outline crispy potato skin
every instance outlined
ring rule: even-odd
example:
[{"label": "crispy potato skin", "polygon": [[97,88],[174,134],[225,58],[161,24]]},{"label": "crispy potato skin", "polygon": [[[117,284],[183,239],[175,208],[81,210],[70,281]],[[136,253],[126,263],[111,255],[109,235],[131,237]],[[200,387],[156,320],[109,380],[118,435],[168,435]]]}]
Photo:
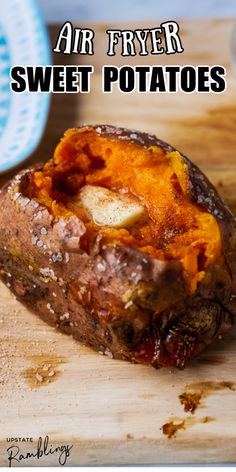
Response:
[{"label": "crispy potato skin", "polygon": [[[183,367],[188,360],[197,354],[232,325],[236,310],[236,228],[235,221],[229,209],[201,171],[186,158],[182,156],[188,167],[189,179],[189,196],[193,202],[203,207],[217,219],[222,232],[223,250],[222,257],[207,269],[205,276],[192,296],[187,292],[182,274],[182,263],[173,261],[161,261],[130,247],[118,246],[101,246],[97,240],[89,254],[80,249],[80,239],[85,231],[84,223],[75,216],[55,221],[46,207],[26,197],[24,192],[31,174],[35,169],[27,169],[19,174],[1,190],[0,258],[1,278],[24,304],[37,313],[45,321],[97,350],[115,358],[150,364],[157,368],[162,365]],[[105,125],[91,127],[108,139],[126,140],[144,147],[159,146],[168,151],[176,150],[152,135]]]}]

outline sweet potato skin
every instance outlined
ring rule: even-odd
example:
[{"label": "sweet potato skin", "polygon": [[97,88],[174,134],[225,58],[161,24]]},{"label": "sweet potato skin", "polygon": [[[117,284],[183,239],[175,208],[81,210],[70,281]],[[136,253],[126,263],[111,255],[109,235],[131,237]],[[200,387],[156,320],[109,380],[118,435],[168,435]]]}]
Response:
[{"label": "sweet potato skin", "polygon": [[[186,158],[182,156],[188,167],[189,181],[189,195],[192,201],[203,207],[217,219],[222,232],[223,256],[207,269],[205,277],[198,285],[197,291],[192,295],[187,292],[182,273],[182,263],[174,261],[161,261],[130,247],[101,245],[99,239],[95,241],[90,253],[84,252],[80,247],[80,238],[85,232],[84,224],[76,215],[56,222],[45,206],[26,197],[24,192],[33,169],[27,169],[19,174],[1,190],[0,258],[1,278],[24,304],[41,316],[43,320],[99,351],[115,358],[150,364],[156,367],[163,365],[184,367],[186,361],[200,352],[219,335],[232,325],[236,310],[236,225],[232,214],[214,188],[200,170]],[[91,127],[98,133],[110,140],[127,140],[143,147],[158,146],[168,151],[176,150],[152,135],[130,130],[104,125]]]}]

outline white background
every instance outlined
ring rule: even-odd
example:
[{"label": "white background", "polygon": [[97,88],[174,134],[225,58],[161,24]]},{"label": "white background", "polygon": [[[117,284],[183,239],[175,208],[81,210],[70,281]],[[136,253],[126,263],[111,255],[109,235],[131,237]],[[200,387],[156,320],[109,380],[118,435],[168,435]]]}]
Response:
[{"label": "white background", "polygon": [[236,17],[236,0],[38,0],[44,15],[47,22],[60,22],[68,20],[77,20],[82,22],[119,21],[146,20],[162,18],[170,19],[183,18]]}]

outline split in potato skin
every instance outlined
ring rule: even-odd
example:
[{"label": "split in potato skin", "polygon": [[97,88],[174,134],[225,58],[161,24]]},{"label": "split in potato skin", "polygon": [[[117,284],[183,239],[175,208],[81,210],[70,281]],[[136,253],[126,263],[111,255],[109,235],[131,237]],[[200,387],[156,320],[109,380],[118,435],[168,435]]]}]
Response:
[{"label": "split in potato skin", "polygon": [[[11,273],[11,288],[21,301],[38,313],[46,321],[100,351],[117,358],[159,366],[168,365],[181,367],[232,325],[235,309],[236,229],[232,215],[213,187],[198,169],[183,156],[168,145],[147,134],[107,126],[87,127],[68,130],[56,149],[53,159],[39,168],[25,171],[2,190],[0,200],[4,206],[0,235],[0,260],[3,280],[7,281],[7,273]],[[145,209],[135,221],[122,227],[98,226],[81,202],[80,195],[85,186],[98,186],[119,195],[138,202]],[[9,213],[13,217],[9,225]],[[36,217],[42,212],[42,219]],[[18,233],[16,237],[16,220]]]},{"label": "split in potato skin", "polygon": [[[128,245],[161,260],[179,260],[183,264],[185,281],[191,292],[195,291],[198,282],[203,278],[205,269],[219,257],[222,249],[220,229],[215,217],[199,206],[191,202],[188,192],[188,168],[178,151],[166,151],[155,145],[145,148],[126,140],[112,139],[99,135],[94,129],[88,128],[83,130],[68,130],[56,149],[53,160],[45,164],[43,170],[33,173],[27,192],[30,196],[46,206],[55,218],[65,215],[76,215],[85,223],[86,231],[82,242],[88,251],[94,237],[100,236],[104,244]],[[97,224],[88,217],[78,197],[89,187],[113,190],[122,197],[134,198],[145,207],[145,212],[132,226],[128,225],[115,229],[110,225]],[[90,201],[94,198],[90,193]]]}]

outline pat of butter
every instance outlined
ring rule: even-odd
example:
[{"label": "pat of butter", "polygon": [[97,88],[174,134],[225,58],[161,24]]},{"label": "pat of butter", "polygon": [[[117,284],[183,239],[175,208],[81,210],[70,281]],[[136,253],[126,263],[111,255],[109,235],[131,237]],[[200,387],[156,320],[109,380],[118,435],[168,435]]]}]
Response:
[{"label": "pat of butter", "polygon": [[82,204],[92,219],[94,223],[100,226],[107,226],[117,228],[126,227],[131,225],[138,221],[144,214],[145,210],[141,204],[133,198],[123,195],[99,186],[85,185],[80,192],[80,197]]}]

